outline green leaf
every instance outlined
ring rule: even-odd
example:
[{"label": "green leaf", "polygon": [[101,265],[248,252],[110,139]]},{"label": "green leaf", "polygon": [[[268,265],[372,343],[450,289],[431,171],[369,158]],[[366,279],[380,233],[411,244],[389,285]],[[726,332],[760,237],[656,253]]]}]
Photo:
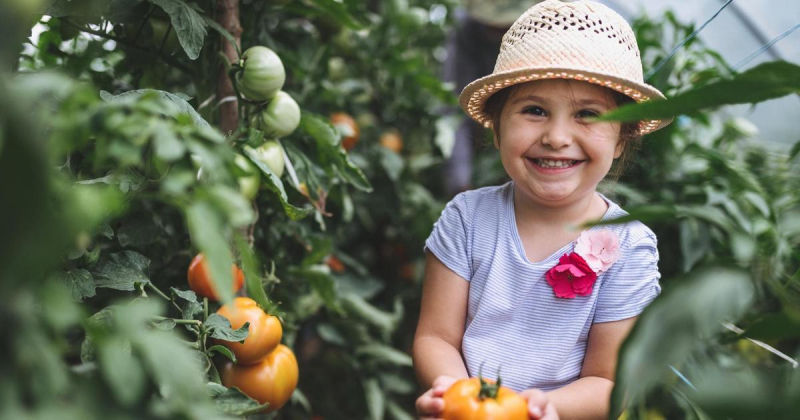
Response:
[{"label": "green leaf", "polygon": [[171,126],[162,122],[154,122],[155,126],[153,129],[153,145],[156,156],[167,162],[172,162],[181,158],[186,153],[186,147],[182,141],[178,139]]},{"label": "green leaf", "polygon": [[360,356],[364,356],[375,360],[379,362],[383,362],[398,366],[405,366],[412,367],[412,357],[405,353],[383,344],[374,343],[361,346],[356,349],[356,354]]},{"label": "green leaf", "polygon": [[407,411],[400,405],[392,400],[387,400],[387,404],[386,408],[390,418],[397,420],[414,420],[416,417]]},{"label": "green leaf", "polygon": [[237,190],[224,185],[213,185],[209,191],[209,198],[215,205],[219,209],[223,211],[229,224],[235,228],[249,225],[255,221],[255,214],[251,203]]},{"label": "green leaf", "polygon": [[773,313],[771,314],[766,314],[745,331],[744,336],[756,340],[768,341],[790,339],[800,337],[800,323],[796,320],[784,313]]},{"label": "green leaf", "polygon": [[373,188],[361,169],[352,162],[344,149],[340,147],[341,141],[341,136],[337,130],[326,120],[318,115],[307,112],[302,113],[299,128],[316,140],[319,161],[322,166],[334,171],[344,180],[361,190],[367,192],[371,192]]},{"label": "green leaf", "polygon": [[288,198],[282,182],[271,170],[265,163],[260,161],[255,151],[249,147],[244,147],[244,153],[251,161],[255,165],[266,175],[267,181],[266,186],[272,191],[277,194],[285,212],[290,219],[295,220],[299,220],[306,217],[315,211],[309,208],[304,209],[293,205],[288,202]]},{"label": "green leaf", "polygon": [[800,154],[800,141],[797,141],[792,147],[789,153],[789,159],[790,161]]},{"label": "green leaf", "polygon": [[375,326],[385,333],[389,333],[395,330],[400,320],[396,313],[389,313],[378,308],[368,302],[356,294],[348,294],[341,297],[344,308],[351,314],[370,324]]},{"label": "green leaf", "polygon": [[202,199],[190,205],[186,212],[186,218],[193,243],[204,254],[211,275],[210,279],[219,293],[223,304],[233,300],[233,281],[231,269],[233,262],[227,243],[222,215],[215,209],[214,205]]},{"label": "green leaf", "polygon": [[209,124],[200,115],[185,99],[185,95],[172,93],[160,90],[150,89],[140,89],[125,92],[115,95],[113,95],[106,91],[101,91],[100,96],[104,101],[114,103],[120,102],[127,103],[134,103],[145,95],[154,95],[172,106],[161,110],[174,118],[183,113],[188,114],[196,125],[202,127],[211,128]]},{"label": "green leaf", "polygon": [[247,322],[240,328],[236,330],[233,330],[228,319],[221,315],[215,313],[210,315],[204,324],[206,329],[210,332],[210,337],[218,339],[233,342],[244,342],[248,335],[249,326],[249,322]]},{"label": "green leaf", "polygon": [[107,258],[101,259],[91,272],[94,275],[96,287],[100,287],[126,291],[136,291],[135,284],[145,284],[149,282],[149,268],[150,260],[144,256],[134,251],[125,251],[118,253],[107,254]]},{"label": "green leaf", "polygon": [[274,305],[269,300],[264,289],[259,262],[257,257],[248,243],[243,236],[238,233],[234,235],[234,241],[237,251],[241,258],[243,271],[245,276],[245,286],[248,296],[257,302],[258,305],[268,313],[270,314]]},{"label": "green leaf", "polygon": [[210,17],[206,15],[203,15],[203,18],[206,25],[220,34],[233,46],[234,46],[237,52],[237,56],[241,57],[241,52],[240,48],[233,35],[220,25],[214,20]]},{"label": "green leaf", "polygon": [[84,269],[77,269],[59,273],[59,280],[65,283],[69,288],[73,299],[77,301],[81,301],[85,298],[95,296],[95,285],[94,280],[90,272]]},{"label": "green leaf", "polygon": [[709,83],[680,94],[666,100],[654,100],[642,103],[623,106],[598,118],[603,121],[634,121],[665,118],[694,113],[706,108],[732,104],[756,103],[800,92],[800,66],[784,61],[775,61],[761,64],[731,78]]},{"label": "green leaf", "polygon": [[384,417],[386,397],[380,387],[379,382],[377,378],[369,378],[363,380],[362,384],[363,384],[367,406],[369,414],[369,419],[374,420],[382,420]]},{"label": "green leaf", "polygon": [[679,364],[692,352],[708,344],[708,338],[721,332],[721,323],[737,319],[749,308],[754,298],[754,288],[749,275],[742,271],[719,267],[711,267],[695,271],[691,276],[677,282],[671,282],[672,286],[651,304],[640,317],[622,347],[616,377],[616,383],[612,396],[612,414],[615,418],[622,412],[623,404],[637,403],[660,380],[669,374],[669,366]]},{"label": "green leaf", "polygon": [[145,390],[146,379],[144,369],[139,360],[132,355],[130,343],[122,337],[115,336],[97,343],[97,348],[101,371],[112,392],[119,403],[126,407],[133,407],[141,398]]},{"label": "green leaf", "polygon": [[618,218],[592,223],[586,223],[583,227],[590,227],[596,225],[606,225],[627,223],[631,221],[640,221],[646,224],[657,222],[667,221],[674,218],[677,210],[672,206],[664,205],[643,205],[625,210],[630,214]]},{"label": "green leaf", "polygon": [[302,279],[308,282],[313,290],[320,296],[329,308],[337,308],[338,304],[336,300],[336,293],[334,285],[334,280],[330,274],[330,269],[324,265],[319,264],[302,267],[291,267],[289,271],[291,275]]},{"label": "green leaf", "polygon": [[234,363],[238,362],[235,355],[231,350],[224,346],[220,345],[214,345],[209,347],[207,351],[209,356],[213,356],[214,353],[218,353],[224,356]]},{"label": "green leaf", "polygon": [[180,290],[174,287],[171,287],[171,290],[179,297],[189,302],[197,302],[197,297],[194,291],[188,290],[186,291]]},{"label": "green leaf", "polygon": [[154,321],[153,320],[153,325],[160,330],[165,331],[169,331],[174,329],[177,324],[174,319],[168,318],[163,318],[165,319],[161,319]]},{"label": "green leaf", "polygon": [[219,384],[212,382],[206,384],[208,392],[216,408],[223,413],[235,416],[243,416],[266,409],[269,405],[268,403],[262,405],[235,388],[227,388]]},{"label": "green leaf", "polygon": [[405,162],[402,157],[395,152],[382,147],[380,149],[381,163],[389,178],[393,181],[398,181],[405,165]]},{"label": "green leaf", "polygon": [[195,9],[196,5],[191,5],[182,0],[148,0],[163,9],[170,17],[171,22],[181,45],[189,58],[193,60],[197,59],[204,43],[204,39],[207,33],[204,17]]},{"label": "green leaf", "polygon": [[335,20],[349,28],[354,29],[361,29],[365,26],[352,16],[343,2],[332,0],[311,0],[309,1],[322,11],[321,15],[329,17]]}]

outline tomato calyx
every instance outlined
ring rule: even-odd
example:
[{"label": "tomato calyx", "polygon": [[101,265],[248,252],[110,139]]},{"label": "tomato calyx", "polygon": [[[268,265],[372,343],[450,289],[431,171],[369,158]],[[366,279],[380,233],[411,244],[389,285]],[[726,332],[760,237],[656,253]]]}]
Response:
[{"label": "tomato calyx", "polygon": [[497,399],[499,389],[501,388],[501,384],[500,369],[498,369],[496,382],[491,382],[484,379],[482,375],[483,362],[479,368],[478,377],[480,384],[480,390],[478,396],[478,400],[482,401],[486,399]]}]

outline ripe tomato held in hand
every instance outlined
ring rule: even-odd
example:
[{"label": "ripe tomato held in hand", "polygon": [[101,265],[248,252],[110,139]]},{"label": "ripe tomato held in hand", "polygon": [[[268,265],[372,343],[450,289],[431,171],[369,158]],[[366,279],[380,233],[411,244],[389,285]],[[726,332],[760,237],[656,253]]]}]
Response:
[{"label": "ripe tomato held in hand", "polygon": [[330,120],[331,124],[337,129],[342,136],[342,145],[344,149],[348,151],[354,148],[358,142],[360,135],[360,129],[353,117],[345,113],[335,113],[331,115]]},{"label": "ripe tomato held in hand", "polygon": [[[201,253],[194,257],[189,266],[187,276],[189,287],[194,291],[196,295],[214,300],[219,300],[219,297],[211,280],[210,273],[204,255]],[[244,275],[241,269],[234,264],[232,267],[233,281],[233,293],[238,292],[242,287],[244,283]]]},{"label": "ripe tomato held in hand", "polygon": [[216,312],[229,320],[233,329],[239,329],[247,322],[249,322],[248,336],[243,343],[220,340],[215,340],[216,343],[223,345],[232,351],[236,357],[238,364],[250,364],[257,363],[279,345],[282,335],[282,327],[279,320],[274,316],[266,314],[257,304],[254,300],[244,297],[236,297],[232,303],[222,307]]},{"label": "ripe tomato held in hand", "polygon": [[227,360],[219,370],[221,381],[224,386],[238,388],[245,394],[263,404],[270,403],[266,411],[274,411],[283,406],[290,398],[297,385],[299,372],[297,360],[291,349],[281,344],[277,348],[255,364],[248,365],[234,364]]},{"label": "ripe tomato held in hand", "polygon": [[454,384],[442,395],[445,402],[443,414],[443,419],[448,420],[528,420],[527,402],[520,396],[510,389],[480,378],[461,379]]}]

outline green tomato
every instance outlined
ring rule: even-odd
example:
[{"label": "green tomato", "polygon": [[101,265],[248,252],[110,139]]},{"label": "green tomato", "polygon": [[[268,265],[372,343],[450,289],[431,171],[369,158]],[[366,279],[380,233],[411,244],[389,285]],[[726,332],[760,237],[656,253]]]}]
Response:
[{"label": "green tomato", "polygon": [[283,148],[277,141],[266,141],[264,144],[254,149],[256,159],[260,162],[268,166],[271,171],[279,178],[282,176],[285,164],[283,154]]},{"label": "green tomato", "polygon": [[253,200],[257,195],[260,185],[260,171],[248,158],[240,154],[236,154],[234,161],[237,167],[246,174],[238,177],[238,182],[241,194],[249,200]]},{"label": "green tomato", "polygon": [[248,48],[242,55],[243,70],[240,77],[239,84],[242,94],[248,99],[255,101],[265,101],[271,98],[282,88],[285,81],[285,70],[282,61],[276,53],[267,47],[259,46]]},{"label": "green tomato", "polygon": [[292,133],[298,127],[301,113],[299,106],[289,94],[283,91],[279,91],[264,110],[257,116],[257,123],[260,130],[264,131],[266,136],[270,138],[277,138],[284,137]]}]

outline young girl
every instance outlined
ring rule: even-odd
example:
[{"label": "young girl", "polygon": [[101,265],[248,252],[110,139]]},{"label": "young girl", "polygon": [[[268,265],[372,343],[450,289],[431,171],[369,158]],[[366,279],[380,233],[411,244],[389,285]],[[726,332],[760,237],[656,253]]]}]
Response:
[{"label": "young girl", "polygon": [[660,293],[656,238],[651,230],[639,222],[595,227],[581,231],[576,227],[588,222],[614,219],[627,214],[616,204],[596,191],[598,183],[608,174],[615,160],[623,161],[638,137],[668,125],[670,120],[644,121],[632,124],[601,122],[592,119],[625,103],[664,98],[659,91],[644,83],[638,48],[631,28],[619,15],[603,5],[589,1],[563,2],[547,0],[526,11],[505,34],[494,72],[466,86],[459,101],[469,116],[493,130],[495,146],[511,182],[459,194],[447,205],[426,243],[427,259],[421,309],[413,350],[415,369],[422,386],[430,389],[417,399],[417,412],[424,418],[440,418],[444,408],[443,392],[456,380],[479,375],[495,380],[499,372],[503,384],[526,397],[531,418],[607,418],[618,349],[640,313]]}]

